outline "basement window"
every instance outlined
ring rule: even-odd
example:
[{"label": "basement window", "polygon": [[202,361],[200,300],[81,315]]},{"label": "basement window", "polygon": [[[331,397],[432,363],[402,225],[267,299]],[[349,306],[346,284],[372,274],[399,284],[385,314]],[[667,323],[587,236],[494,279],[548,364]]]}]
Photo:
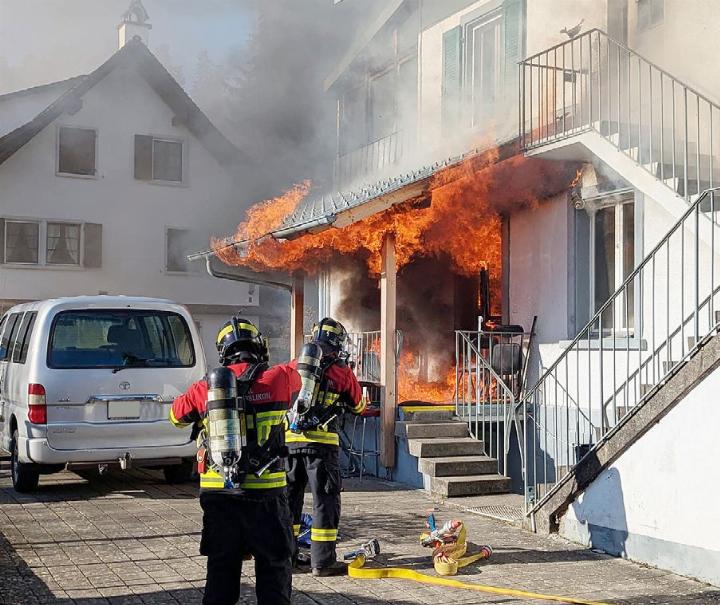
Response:
[{"label": "basement window", "polygon": [[182,140],[155,137],[150,135],[135,135],[135,163],[134,176],[138,180],[172,183],[182,183],[184,168],[184,144]]},{"label": "basement window", "polygon": [[69,127],[60,127],[58,141],[58,158],[57,173],[63,175],[92,176],[96,175],[96,147],[97,133],[93,129]]}]

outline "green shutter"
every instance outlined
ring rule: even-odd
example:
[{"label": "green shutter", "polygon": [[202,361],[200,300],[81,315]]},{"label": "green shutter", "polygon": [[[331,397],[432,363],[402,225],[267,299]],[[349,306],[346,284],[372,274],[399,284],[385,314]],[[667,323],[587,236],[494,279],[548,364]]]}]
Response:
[{"label": "green shutter", "polygon": [[443,33],[442,64],[442,81],[441,118],[443,136],[453,132],[459,124],[461,109],[462,65],[462,27],[458,26]]},{"label": "green shutter", "polygon": [[0,264],[3,264],[5,261],[5,220],[0,218]]},{"label": "green shutter", "polygon": [[84,247],[83,266],[87,268],[100,268],[102,265],[102,224],[84,223],[83,226]]},{"label": "green shutter", "polygon": [[525,24],[526,4],[525,0],[504,0],[503,8],[504,16],[505,75],[505,88],[509,99],[517,98],[519,82],[518,75],[518,62],[525,58]]},{"label": "green shutter", "polygon": [[152,179],[152,159],[153,137],[145,135],[135,135],[134,173],[135,179],[148,181]]}]

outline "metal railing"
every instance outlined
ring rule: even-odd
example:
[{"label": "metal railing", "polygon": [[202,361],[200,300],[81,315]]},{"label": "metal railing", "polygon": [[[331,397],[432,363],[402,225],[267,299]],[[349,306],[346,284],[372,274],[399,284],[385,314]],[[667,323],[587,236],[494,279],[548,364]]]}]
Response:
[{"label": "metal railing", "polygon": [[597,132],[676,193],[687,200],[720,182],[720,168],[717,155],[720,150],[717,124],[720,117],[720,106],[632,50],[610,38],[601,30],[593,29],[577,37],[538,53],[520,62],[520,90],[519,113],[521,145],[526,151],[592,130]]},{"label": "metal railing", "polygon": [[376,172],[380,172],[390,166],[398,163],[402,157],[408,143],[406,134],[402,131],[396,131],[384,137],[380,138],[354,150],[337,156],[335,168],[336,181],[335,185],[338,190],[348,187],[363,177],[371,176]]},{"label": "metal railing", "polygon": [[516,332],[456,331],[455,380],[456,385],[454,399],[456,415],[467,422],[472,436],[483,442],[484,454],[497,460],[498,473],[508,476],[508,456],[512,427],[515,420],[516,402],[521,392],[527,366],[529,334]]},{"label": "metal railing", "polygon": [[520,424],[526,433],[522,438],[527,509],[530,514],[538,509],[570,475],[573,467],[616,430],[689,359],[698,347],[718,332],[720,287],[720,226],[717,213],[720,209],[720,188],[704,192],[602,306],[578,335],[518,403],[517,410],[526,421]]},{"label": "metal railing", "polygon": [[380,371],[381,341],[381,331],[377,331],[357,332],[349,333],[346,348],[350,354],[350,358],[355,364],[355,373],[359,381],[380,384],[381,380]]}]

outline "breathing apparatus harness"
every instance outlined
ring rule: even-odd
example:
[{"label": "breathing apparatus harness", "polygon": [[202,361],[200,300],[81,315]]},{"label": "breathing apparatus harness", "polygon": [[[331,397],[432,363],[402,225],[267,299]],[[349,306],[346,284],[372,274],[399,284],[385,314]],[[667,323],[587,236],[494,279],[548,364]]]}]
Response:
[{"label": "breathing apparatus harness", "polygon": [[[249,404],[249,394],[256,380],[268,367],[266,361],[249,365],[239,378],[227,367],[214,368],[208,375],[208,393],[206,407],[206,417],[198,438],[198,472],[205,473],[207,466],[223,477],[226,489],[238,488],[248,474],[252,474],[259,478],[271,467],[283,457],[287,456],[287,449],[284,445],[284,433],[282,424],[273,425],[265,442],[261,446],[257,436],[258,424],[254,409]],[[255,439],[248,439],[248,415],[254,419]]]},{"label": "breathing apparatus harness", "polygon": [[333,356],[324,356],[321,346],[314,342],[304,344],[298,359],[297,370],[301,378],[301,389],[288,415],[289,419],[288,425],[291,432],[298,433],[321,428],[325,429],[342,411],[342,406],[336,405],[326,405],[323,398],[318,397],[326,372],[332,365],[347,362],[349,354],[343,350]]}]

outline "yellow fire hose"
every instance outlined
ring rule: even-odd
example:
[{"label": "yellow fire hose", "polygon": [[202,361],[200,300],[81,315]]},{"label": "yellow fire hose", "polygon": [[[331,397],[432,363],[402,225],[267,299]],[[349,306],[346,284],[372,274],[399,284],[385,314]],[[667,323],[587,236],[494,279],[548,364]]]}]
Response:
[{"label": "yellow fire hose", "polygon": [[[365,579],[372,579],[393,578],[410,580],[433,585],[457,588],[493,594],[529,599],[541,600],[580,605],[610,605],[605,603],[560,596],[542,594],[513,589],[463,582],[445,577],[437,577],[407,569],[397,567],[381,568],[365,568],[366,557],[361,554],[348,565],[348,573],[350,577]],[[466,529],[462,522],[457,522],[457,532],[455,541],[449,543],[436,545],[433,552],[433,564],[436,572],[441,576],[456,575],[459,569],[479,560],[489,558],[492,552],[491,547],[483,546],[480,553],[468,556],[464,556],[467,550]],[[430,534],[426,533],[421,535],[421,540],[426,539]]]}]

